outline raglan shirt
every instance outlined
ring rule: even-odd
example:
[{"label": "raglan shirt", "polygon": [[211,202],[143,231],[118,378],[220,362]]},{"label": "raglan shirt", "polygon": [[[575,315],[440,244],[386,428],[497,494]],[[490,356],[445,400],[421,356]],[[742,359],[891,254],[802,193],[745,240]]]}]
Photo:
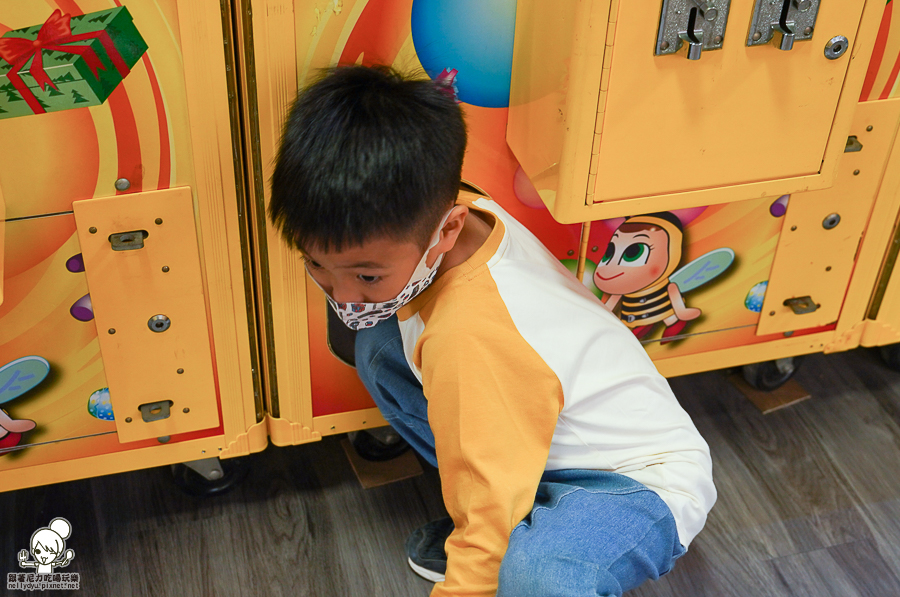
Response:
[{"label": "raglan shirt", "polygon": [[456,527],[445,545],[448,557],[446,580],[435,585],[431,596],[494,596],[497,590],[498,574],[512,529],[531,511],[540,478],[544,470],[581,469],[613,471],[635,479],[660,495],[673,513],[681,543],[686,547],[703,526],[716,497],[708,447],[633,334],[526,229],[494,202],[462,192],[458,203],[484,214],[493,227],[485,243],[465,262],[443,273],[429,288],[398,312],[405,354],[412,370],[422,383],[435,443],[444,501]]}]

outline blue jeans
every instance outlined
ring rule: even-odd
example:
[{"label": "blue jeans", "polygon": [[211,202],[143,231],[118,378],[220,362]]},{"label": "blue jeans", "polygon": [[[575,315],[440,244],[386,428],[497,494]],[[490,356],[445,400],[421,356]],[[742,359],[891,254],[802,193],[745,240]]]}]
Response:
[{"label": "blue jeans", "polygon": [[[675,560],[686,552],[678,538],[675,522],[670,510],[657,494],[643,485],[623,475],[606,471],[574,470],[545,471],[539,484],[532,511],[512,531],[509,544],[500,569],[497,597],[575,597],[618,596],[650,579],[656,579],[671,570]],[[397,321],[395,317],[359,332],[356,338],[356,364],[359,375],[387,421],[432,465],[437,466],[433,434],[427,420],[427,403],[420,384],[410,369],[404,355]]]}]

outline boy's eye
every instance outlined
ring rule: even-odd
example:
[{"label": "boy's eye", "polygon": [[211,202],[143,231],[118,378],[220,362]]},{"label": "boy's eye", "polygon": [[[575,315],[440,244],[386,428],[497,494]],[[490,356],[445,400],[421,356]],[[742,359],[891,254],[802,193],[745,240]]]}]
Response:
[{"label": "boy's eye", "polygon": [[308,257],[304,257],[303,260],[305,264],[309,267],[314,269],[318,269],[322,266]]},{"label": "boy's eye", "polygon": [[358,278],[365,283],[370,284],[372,284],[380,280],[380,276],[375,276],[365,275],[359,274]]}]

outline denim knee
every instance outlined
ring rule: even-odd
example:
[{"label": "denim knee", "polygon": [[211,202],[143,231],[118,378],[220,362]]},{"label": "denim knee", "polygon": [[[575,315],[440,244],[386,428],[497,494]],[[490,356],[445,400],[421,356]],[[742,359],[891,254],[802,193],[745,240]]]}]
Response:
[{"label": "denim knee", "polygon": [[370,367],[380,351],[393,340],[401,338],[396,318],[392,318],[370,328],[359,330],[355,337],[355,361],[357,370],[361,376],[367,375]]},{"label": "denim knee", "polygon": [[621,596],[623,590],[614,577],[597,563],[575,559],[555,554],[549,551],[540,551],[512,548],[505,556],[501,564],[497,597],[557,597],[561,595],[576,597]]}]

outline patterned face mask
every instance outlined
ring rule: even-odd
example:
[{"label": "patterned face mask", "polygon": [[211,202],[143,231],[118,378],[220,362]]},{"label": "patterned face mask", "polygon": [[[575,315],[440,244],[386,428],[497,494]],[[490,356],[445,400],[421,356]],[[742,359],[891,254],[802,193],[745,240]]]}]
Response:
[{"label": "patterned face mask", "polygon": [[[414,299],[432,283],[436,276],[444,255],[439,255],[430,269],[426,264],[429,251],[436,246],[440,239],[440,233],[450,214],[449,211],[442,220],[406,286],[394,299],[385,302],[375,303],[338,303],[329,294],[325,293],[328,302],[344,323],[350,328],[354,330],[369,328],[391,317],[402,307]],[[322,288],[316,281],[317,287]]]}]

